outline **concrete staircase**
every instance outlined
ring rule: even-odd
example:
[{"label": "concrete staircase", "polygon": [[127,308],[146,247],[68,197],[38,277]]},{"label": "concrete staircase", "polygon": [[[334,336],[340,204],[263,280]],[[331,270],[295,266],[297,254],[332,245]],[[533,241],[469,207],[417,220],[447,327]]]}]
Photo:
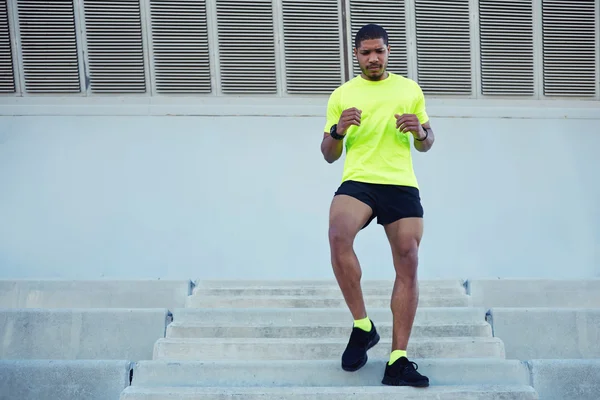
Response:
[{"label": "concrete staircase", "polygon": [[422,281],[420,285],[421,299],[408,351],[410,358],[419,365],[419,371],[430,377],[431,387],[424,389],[382,386],[381,381],[391,347],[391,314],[389,307],[392,281],[370,281],[363,284],[369,316],[374,320],[382,338],[379,344],[369,351],[369,363],[359,371],[352,373],[341,370],[340,360],[352,327],[352,318],[334,281],[324,281],[201,281],[187,299],[186,307],[173,309],[173,322],[168,325],[165,337],[155,342],[153,359],[135,363],[132,384],[121,393],[121,400],[145,400],[316,399],[397,399],[480,400],[539,399],[536,391],[531,387],[528,366],[520,361],[506,359],[503,341],[493,336],[484,307],[473,307],[461,281]]}]

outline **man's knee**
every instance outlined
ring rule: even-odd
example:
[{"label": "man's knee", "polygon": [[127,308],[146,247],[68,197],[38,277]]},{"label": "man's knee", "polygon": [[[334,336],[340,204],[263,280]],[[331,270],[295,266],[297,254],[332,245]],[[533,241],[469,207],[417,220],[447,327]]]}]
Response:
[{"label": "man's knee", "polygon": [[344,251],[352,248],[354,238],[351,232],[341,226],[337,224],[332,224],[329,229],[329,239],[330,245],[333,251]]},{"label": "man's knee", "polygon": [[394,262],[397,275],[400,280],[412,281],[416,279],[416,273],[418,262],[418,245],[416,239],[408,240],[403,241],[396,246],[394,253]]}]

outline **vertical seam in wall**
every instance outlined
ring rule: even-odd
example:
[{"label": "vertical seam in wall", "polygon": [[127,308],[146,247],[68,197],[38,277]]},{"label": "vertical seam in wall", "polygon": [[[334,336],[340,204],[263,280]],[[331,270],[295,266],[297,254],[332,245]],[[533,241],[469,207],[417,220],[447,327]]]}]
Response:
[{"label": "vertical seam in wall", "polygon": [[350,65],[349,61],[348,34],[347,11],[346,13],[347,0],[342,0],[340,5],[341,9],[342,23],[342,50],[344,63],[343,68],[344,77],[344,82],[348,81],[350,76],[350,70],[349,72]]}]

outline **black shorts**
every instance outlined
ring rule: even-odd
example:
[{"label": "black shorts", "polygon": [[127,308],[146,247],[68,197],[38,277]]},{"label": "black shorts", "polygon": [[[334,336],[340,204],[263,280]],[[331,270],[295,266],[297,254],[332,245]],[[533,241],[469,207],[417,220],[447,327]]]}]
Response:
[{"label": "black shorts", "polygon": [[366,204],[373,210],[372,215],[363,227],[363,229],[368,226],[373,219],[377,216],[377,223],[381,225],[386,225],[404,218],[423,218],[424,213],[418,189],[414,187],[366,183],[354,181],[344,181],[335,193],[335,195],[347,195],[353,197]]}]

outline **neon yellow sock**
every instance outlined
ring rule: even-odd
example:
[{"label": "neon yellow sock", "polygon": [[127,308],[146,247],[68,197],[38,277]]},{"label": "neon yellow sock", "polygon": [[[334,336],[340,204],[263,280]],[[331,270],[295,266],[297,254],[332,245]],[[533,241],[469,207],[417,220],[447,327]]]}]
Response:
[{"label": "neon yellow sock", "polygon": [[391,365],[400,358],[403,357],[407,357],[407,351],[405,350],[395,350],[391,353],[390,358],[389,365]]},{"label": "neon yellow sock", "polygon": [[367,332],[370,332],[372,328],[372,324],[369,318],[367,316],[366,318],[354,321],[354,327],[357,327]]}]

